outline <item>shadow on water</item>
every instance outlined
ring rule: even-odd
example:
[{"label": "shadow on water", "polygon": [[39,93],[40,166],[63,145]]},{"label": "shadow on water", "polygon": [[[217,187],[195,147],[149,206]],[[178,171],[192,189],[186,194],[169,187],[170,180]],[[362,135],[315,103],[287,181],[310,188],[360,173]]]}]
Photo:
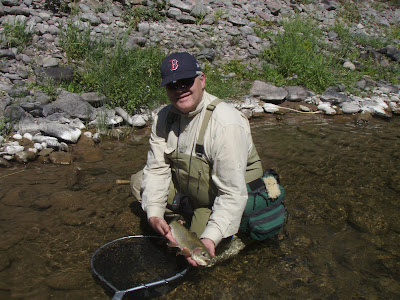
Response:
[{"label": "shadow on water", "polygon": [[[237,257],[212,268],[191,271],[183,283],[159,299],[195,299],[199,298],[228,299],[282,299],[307,298],[342,299],[353,298],[376,299],[398,299],[400,295],[400,141],[399,118],[394,118],[389,122],[374,120],[365,127],[357,127],[350,118],[328,118],[320,116],[301,118],[288,115],[278,122],[274,117],[252,122],[253,137],[264,166],[278,171],[286,191],[286,202],[290,215],[284,238],[257,244],[246,249]],[[79,144],[74,147],[74,153],[79,153],[71,166],[43,165],[35,163],[0,171],[0,299],[107,299],[110,298],[92,277],[89,261],[96,249],[108,242],[124,236],[151,233],[143,221],[143,215],[134,200],[127,185],[115,185],[115,179],[126,179],[144,166],[148,144],[148,131],[123,141],[105,140],[98,146]]]}]

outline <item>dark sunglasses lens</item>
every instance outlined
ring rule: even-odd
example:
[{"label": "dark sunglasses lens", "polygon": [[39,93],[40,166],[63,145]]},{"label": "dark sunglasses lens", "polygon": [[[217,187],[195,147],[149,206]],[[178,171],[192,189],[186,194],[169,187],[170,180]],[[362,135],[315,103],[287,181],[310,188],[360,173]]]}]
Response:
[{"label": "dark sunglasses lens", "polygon": [[194,84],[195,78],[188,78],[186,79],[179,80],[177,81],[178,82],[172,83],[167,84],[167,88],[171,90],[175,90],[179,88],[190,88]]}]

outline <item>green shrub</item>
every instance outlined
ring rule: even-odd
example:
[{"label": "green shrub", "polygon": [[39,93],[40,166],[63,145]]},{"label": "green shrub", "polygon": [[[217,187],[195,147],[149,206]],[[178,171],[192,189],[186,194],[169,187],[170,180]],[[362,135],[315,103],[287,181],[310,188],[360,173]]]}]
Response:
[{"label": "green shrub", "polygon": [[351,23],[359,23],[362,19],[362,17],[358,6],[356,2],[358,1],[341,1],[341,6],[339,10],[337,12],[337,16],[341,18],[346,22],[350,24]]},{"label": "green shrub", "polygon": [[283,24],[284,32],[274,37],[274,44],[270,49],[265,52],[263,56],[265,60],[264,69],[264,73],[269,81],[272,75],[278,83],[282,84],[286,82],[292,85],[299,84],[317,92],[323,91],[334,82],[334,73],[332,72],[333,62],[332,57],[326,54],[324,50],[326,46],[320,42],[322,33],[313,21],[309,20],[298,18],[288,21]]},{"label": "green shrub", "polygon": [[105,95],[110,100],[109,105],[113,107],[122,107],[131,113],[145,105],[152,106],[168,102],[164,91],[160,86],[160,63],[164,56],[162,52],[155,48],[143,49],[139,48],[132,50],[125,50],[122,44],[118,44],[113,50],[98,61],[90,63],[86,72],[81,73],[81,85],[90,90],[95,90]]},{"label": "green shrub", "polygon": [[94,39],[90,34],[90,27],[85,28],[81,28],[82,23],[71,18],[66,25],[61,27],[60,38],[61,46],[65,52],[68,59],[71,60],[82,59],[84,60],[89,58],[95,60],[103,56],[104,52],[108,46],[105,42],[105,39]]},{"label": "green shrub", "polygon": [[228,64],[223,65],[218,68],[213,67],[208,63],[205,64],[203,71],[206,75],[207,80],[206,83],[206,91],[222,99],[227,98],[235,97],[243,95],[247,92],[250,85],[247,76],[245,69],[247,66],[237,61],[233,61]]},{"label": "green shrub", "polygon": [[32,36],[31,32],[27,31],[26,28],[26,21],[16,21],[15,24],[10,24],[5,22],[1,25],[3,25],[3,32],[5,40],[7,47],[16,47],[21,48],[31,44],[32,40]]},{"label": "green shrub", "polygon": [[0,136],[5,136],[7,133],[7,128],[6,124],[7,125],[5,121],[4,117],[0,117]]},{"label": "green shrub", "polygon": [[391,28],[386,31],[388,31],[387,35],[392,39],[395,39],[400,40],[400,26],[398,25],[394,25],[390,27]]},{"label": "green shrub", "polygon": [[123,20],[132,28],[136,28],[139,23],[143,21],[158,21],[163,20],[166,18],[164,16],[160,14],[159,10],[163,9],[162,8],[162,7],[135,6],[130,9],[126,9],[123,16]]}]

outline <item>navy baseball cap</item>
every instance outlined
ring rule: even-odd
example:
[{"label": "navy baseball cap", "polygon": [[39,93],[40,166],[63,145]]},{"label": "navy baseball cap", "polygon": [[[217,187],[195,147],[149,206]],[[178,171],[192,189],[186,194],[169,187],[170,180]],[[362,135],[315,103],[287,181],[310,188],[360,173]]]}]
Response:
[{"label": "navy baseball cap", "polygon": [[198,71],[202,71],[196,58],[190,54],[186,52],[179,52],[177,53],[173,53],[168,56],[162,61],[161,66],[161,75],[162,79],[161,86],[165,86],[167,83],[175,82],[181,79],[190,78],[196,77]]}]

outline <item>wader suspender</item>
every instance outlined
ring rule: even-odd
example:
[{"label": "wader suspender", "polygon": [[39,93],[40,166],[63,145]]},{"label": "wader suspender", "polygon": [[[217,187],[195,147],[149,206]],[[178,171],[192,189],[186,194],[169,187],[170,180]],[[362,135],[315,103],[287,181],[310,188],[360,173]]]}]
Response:
[{"label": "wader suspender", "polygon": [[204,154],[204,137],[207,126],[212,114],[212,113],[218,104],[224,101],[220,99],[216,99],[207,106],[203,121],[199,134],[195,149],[196,154],[199,158],[200,157]]}]

